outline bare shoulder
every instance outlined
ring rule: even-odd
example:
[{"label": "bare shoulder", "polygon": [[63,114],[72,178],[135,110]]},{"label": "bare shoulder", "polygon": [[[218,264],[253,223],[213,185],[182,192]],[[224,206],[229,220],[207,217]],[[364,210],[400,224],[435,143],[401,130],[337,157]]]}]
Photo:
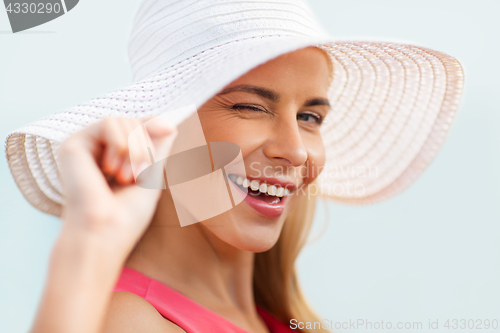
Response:
[{"label": "bare shoulder", "polygon": [[108,309],[104,319],[103,327],[100,333],[136,333],[141,332],[160,333],[181,333],[185,331],[175,324],[162,317],[152,305],[141,297],[130,292],[122,291],[118,292],[113,292]]}]

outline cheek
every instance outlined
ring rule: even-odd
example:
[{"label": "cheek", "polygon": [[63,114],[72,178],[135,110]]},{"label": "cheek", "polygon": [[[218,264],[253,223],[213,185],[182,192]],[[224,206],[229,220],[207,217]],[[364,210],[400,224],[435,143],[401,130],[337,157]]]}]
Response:
[{"label": "cheek", "polygon": [[305,182],[310,183],[316,179],[322,171],[324,167],[326,159],[324,146],[322,138],[318,137],[308,143],[307,147],[308,152],[307,175],[305,181]]},{"label": "cheek", "polygon": [[204,117],[200,119],[207,142],[230,142],[238,145],[242,152],[243,156],[247,156],[249,154],[262,144],[265,137],[266,136],[262,134],[265,129],[256,122],[246,120],[235,117],[219,117],[214,116],[210,117]]}]

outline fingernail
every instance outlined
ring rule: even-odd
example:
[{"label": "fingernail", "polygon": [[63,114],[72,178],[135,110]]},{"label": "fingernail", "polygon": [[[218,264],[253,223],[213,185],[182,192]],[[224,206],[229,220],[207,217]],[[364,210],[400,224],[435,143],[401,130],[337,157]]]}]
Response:
[{"label": "fingernail", "polygon": [[162,117],[158,116],[145,123],[146,130],[152,135],[155,136],[169,135],[177,130],[176,127]]}]

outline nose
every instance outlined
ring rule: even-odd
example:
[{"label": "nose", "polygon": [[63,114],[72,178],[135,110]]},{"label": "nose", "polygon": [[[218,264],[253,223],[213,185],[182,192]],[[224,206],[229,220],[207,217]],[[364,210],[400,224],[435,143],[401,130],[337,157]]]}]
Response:
[{"label": "nose", "polygon": [[265,155],[275,163],[279,165],[296,166],[302,166],[308,160],[308,153],[305,145],[297,122],[296,115],[279,119],[272,127],[272,131],[263,149]]}]

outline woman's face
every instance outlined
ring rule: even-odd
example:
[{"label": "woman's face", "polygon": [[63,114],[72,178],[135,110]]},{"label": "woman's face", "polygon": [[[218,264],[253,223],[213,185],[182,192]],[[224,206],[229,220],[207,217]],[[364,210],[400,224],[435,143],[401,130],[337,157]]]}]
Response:
[{"label": "woman's face", "polygon": [[284,221],[305,192],[306,187],[316,178],[325,161],[325,153],[320,131],[321,123],[330,109],[327,96],[329,84],[329,65],[326,52],[314,47],[308,47],[281,56],[253,69],[228,85],[197,110],[207,142],[231,142],[237,144],[241,149],[247,175],[229,175],[235,183],[241,183],[242,179],[258,181],[258,185],[266,184],[268,193],[281,195],[280,187],[286,187],[291,193],[282,197],[251,190],[250,185],[246,199],[232,209],[215,217],[192,225],[202,228],[211,239],[216,242],[222,241],[240,249],[255,252],[265,251],[271,248],[278,240]]}]

